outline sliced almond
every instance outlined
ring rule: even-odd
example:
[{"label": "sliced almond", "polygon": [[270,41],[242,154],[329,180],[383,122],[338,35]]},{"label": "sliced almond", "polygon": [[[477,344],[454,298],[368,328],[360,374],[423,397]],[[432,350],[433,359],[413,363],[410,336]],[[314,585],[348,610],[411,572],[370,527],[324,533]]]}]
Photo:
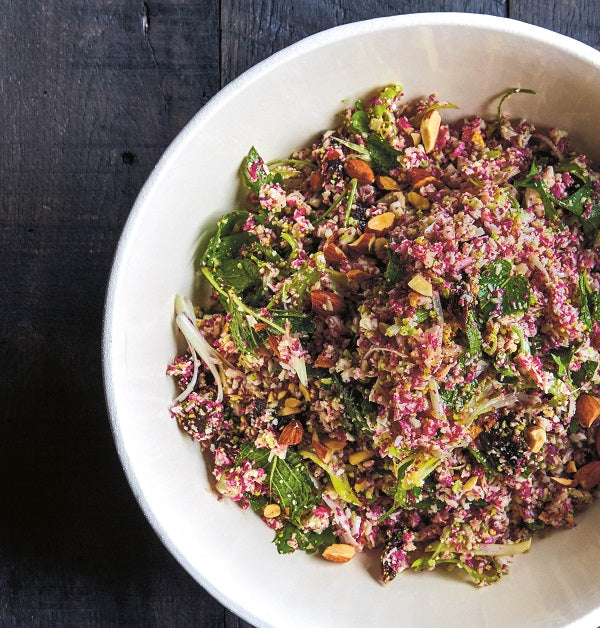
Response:
[{"label": "sliced almond", "polygon": [[575,479],[567,478],[563,478],[554,476],[550,476],[552,481],[562,486],[567,487],[571,487],[576,485],[576,481]]},{"label": "sliced almond", "polygon": [[344,170],[349,177],[356,179],[359,185],[369,185],[375,182],[375,176],[372,169],[369,164],[362,160],[357,158],[350,158],[352,159],[347,159],[344,165]]},{"label": "sliced almond", "polygon": [[597,420],[600,415],[600,399],[590,394],[584,393],[578,397],[576,404],[576,410],[574,416],[582,427],[588,428]]},{"label": "sliced almond", "polygon": [[263,512],[263,516],[267,519],[272,519],[276,518],[280,516],[281,512],[280,506],[274,503],[273,504],[269,504],[264,508]]},{"label": "sliced almond", "polygon": [[358,239],[348,245],[348,250],[354,253],[369,253],[372,251],[376,237],[374,233],[370,232],[366,232],[361,235]]},{"label": "sliced almond", "polygon": [[323,444],[322,444],[317,440],[313,442],[313,447],[319,459],[326,464],[330,462],[332,457],[332,453],[330,449],[329,449]]},{"label": "sliced almond", "polygon": [[379,175],[375,177],[375,183],[380,189],[388,191],[396,191],[400,189],[400,187],[397,181],[391,177],[383,175]]},{"label": "sliced almond", "polygon": [[300,391],[304,397],[305,401],[310,401],[311,397],[310,393],[308,389],[304,384],[300,383],[298,386]]},{"label": "sliced almond", "polygon": [[433,288],[431,283],[424,277],[420,274],[416,274],[408,283],[408,286],[417,293],[427,297],[433,297]]},{"label": "sliced almond", "polygon": [[418,167],[408,169],[407,174],[408,178],[413,188],[417,189],[429,183],[440,182],[430,171]]},{"label": "sliced almond", "polygon": [[298,420],[294,419],[286,425],[279,436],[278,440],[279,446],[284,446],[295,445],[301,442],[303,435],[303,428],[301,423]]},{"label": "sliced almond", "polygon": [[463,488],[464,492],[468,492],[472,490],[477,484],[478,480],[478,476],[472,476],[464,483]]},{"label": "sliced almond", "polygon": [[314,366],[317,368],[331,368],[335,366],[335,361],[325,355],[321,354],[315,359]]},{"label": "sliced almond", "polygon": [[525,440],[529,450],[533,453],[538,453],[542,448],[546,441],[546,432],[543,427],[535,425],[527,428],[524,433]]},{"label": "sliced almond", "polygon": [[349,280],[356,283],[364,282],[373,278],[373,276],[369,273],[360,269],[352,269],[347,272],[346,275]]},{"label": "sliced almond", "polygon": [[327,560],[337,563],[345,563],[351,560],[355,555],[356,551],[354,547],[347,544],[338,543],[329,546],[324,550],[322,556]]},{"label": "sliced almond", "polygon": [[441,116],[437,110],[433,110],[424,117],[423,118],[420,125],[420,132],[424,150],[427,154],[434,149],[438,136],[441,123]]},{"label": "sliced almond", "polygon": [[331,292],[323,290],[313,290],[311,293],[311,302],[313,311],[320,314],[329,315],[338,314],[344,312],[346,308],[345,302],[341,296]]},{"label": "sliced almond", "polygon": [[302,402],[298,399],[294,397],[287,397],[284,402],[284,405],[287,407],[296,408],[301,406]]},{"label": "sliced almond", "polygon": [[389,246],[387,238],[383,237],[377,237],[374,243],[373,250],[377,258],[382,261],[388,261],[388,246]]},{"label": "sliced almond", "polygon": [[323,254],[325,258],[328,262],[338,263],[343,261],[347,258],[344,252],[337,245],[332,242],[328,242],[323,249]]},{"label": "sliced almond", "polygon": [[371,218],[368,222],[367,225],[368,230],[374,233],[378,236],[384,235],[390,232],[393,228],[395,218],[395,214],[392,212],[385,212]]},{"label": "sliced almond", "polygon": [[291,407],[289,406],[285,405],[278,410],[278,415],[283,417],[288,416],[292,416],[300,413],[303,411],[302,407]]},{"label": "sliced almond", "polygon": [[429,200],[416,192],[412,191],[407,193],[407,200],[417,209],[424,211],[430,208],[430,204]]},{"label": "sliced almond", "polygon": [[351,465],[357,465],[361,463],[371,459],[375,456],[375,452],[371,450],[362,450],[351,453],[348,457],[348,460]]},{"label": "sliced almond", "polygon": [[415,147],[419,145],[421,141],[421,137],[420,133],[416,132],[411,132],[410,135],[411,138]]},{"label": "sliced almond", "polygon": [[593,461],[579,468],[575,477],[576,479],[584,490],[589,490],[600,484],[600,461]]},{"label": "sliced almond", "polygon": [[572,460],[571,460],[567,462],[566,469],[568,473],[576,473],[577,469],[577,467],[574,461]]},{"label": "sliced almond", "polygon": [[334,439],[330,438],[323,438],[322,441],[324,445],[328,448],[333,451],[339,451],[343,450],[347,442],[343,440]]}]

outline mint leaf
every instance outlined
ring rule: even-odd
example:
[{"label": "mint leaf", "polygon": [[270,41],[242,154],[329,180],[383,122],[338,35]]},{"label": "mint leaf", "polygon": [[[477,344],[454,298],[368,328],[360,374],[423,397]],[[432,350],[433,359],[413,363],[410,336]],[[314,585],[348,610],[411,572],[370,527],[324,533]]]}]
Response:
[{"label": "mint leaf", "polygon": [[598,366],[598,362],[590,360],[582,362],[580,369],[572,373],[571,378],[574,385],[578,387],[584,383],[591,380],[594,376],[597,370]]},{"label": "mint leaf", "polygon": [[344,416],[342,422],[344,429],[354,434],[364,434],[368,435],[372,434],[372,429],[368,420],[374,417],[377,411],[377,406],[368,400],[366,391],[362,390],[358,385],[354,385],[343,382],[337,373],[332,374],[332,389],[339,398],[343,405],[344,411]]},{"label": "mint leaf", "polygon": [[274,542],[280,554],[287,554],[295,551],[294,540],[300,550],[304,551],[309,554],[313,554],[335,543],[336,538],[332,530],[328,528],[319,533],[312,531],[305,531],[300,529],[292,524],[288,523],[278,531],[275,537]]},{"label": "mint leaf", "polygon": [[252,146],[243,161],[240,170],[242,178],[248,188],[253,192],[257,194],[260,192],[260,188],[265,184],[271,182],[272,176],[268,167],[254,146]]},{"label": "mint leaf", "polygon": [[495,291],[502,287],[509,277],[512,267],[511,263],[506,260],[499,260],[490,264],[483,268],[480,276],[478,298],[480,308],[484,317],[487,318],[496,307],[496,303],[492,301]]},{"label": "mint leaf", "polygon": [[370,154],[374,171],[378,174],[389,174],[390,171],[398,167],[398,157],[403,154],[391,146],[389,142],[375,134],[369,134],[365,142]]},{"label": "mint leaf", "polygon": [[311,314],[301,312],[276,309],[270,310],[273,320],[283,327],[287,321],[290,323],[290,333],[301,333],[309,335],[315,333],[316,327]]},{"label": "mint leaf", "polygon": [[515,275],[506,282],[503,286],[504,293],[502,299],[501,306],[503,315],[521,312],[525,312],[529,310],[530,300],[530,287],[529,282],[525,276],[521,275]]},{"label": "mint leaf", "polygon": [[482,340],[481,333],[477,324],[473,311],[469,309],[466,319],[466,333],[469,343],[469,355],[471,359],[477,359],[481,353],[481,344]]},{"label": "mint leaf", "polygon": [[271,450],[266,448],[256,448],[251,442],[245,442],[240,448],[236,461],[239,466],[244,460],[249,460],[255,468],[263,468],[269,478],[269,487],[271,496],[280,506],[284,517],[298,526],[302,516],[317,503],[315,488],[303,459],[294,451],[288,449],[285,460],[275,456],[270,460]]}]

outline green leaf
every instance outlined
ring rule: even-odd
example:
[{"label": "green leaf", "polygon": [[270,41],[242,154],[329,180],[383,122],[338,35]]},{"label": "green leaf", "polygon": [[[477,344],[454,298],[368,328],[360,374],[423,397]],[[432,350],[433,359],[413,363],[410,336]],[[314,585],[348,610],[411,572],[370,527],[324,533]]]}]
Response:
[{"label": "green leaf", "polygon": [[398,167],[398,157],[403,154],[391,146],[387,140],[383,139],[376,134],[369,134],[366,140],[366,146],[369,151],[374,171],[378,174],[389,174],[390,171]]},{"label": "green leaf", "polygon": [[466,333],[469,343],[469,355],[471,359],[477,359],[481,353],[481,347],[482,337],[474,314],[472,310],[469,310],[466,319]]},{"label": "green leaf", "polygon": [[370,133],[369,118],[363,109],[359,109],[355,111],[351,118],[351,125],[353,129],[358,133],[366,133],[364,134]]},{"label": "green leaf", "polygon": [[355,385],[343,382],[337,373],[331,374],[332,382],[332,389],[339,398],[342,403],[344,410],[344,417],[342,423],[345,429],[351,433],[368,435],[372,434],[372,429],[369,423],[369,419],[375,416],[377,410],[377,406],[368,400],[365,392]]},{"label": "green leaf", "polygon": [[600,295],[593,292],[590,286],[586,270],[580,272],[578,285],[580,305],[579,306],[581,319],[585,324],[588,330],[591,330],[594,321],[600,320]]},{"label": "green leaf", "polygon": [[214,274],[224,283],[230,286],[237,292],[242,292],[248,288],[261,283],[261,280],[258,266],[253,260],[246,258],[240,259],[223,259],[216,268]]},{"label": "green leaf", "polygon": [[549,352],[550,356],[557,366],[556,375],[561,379],[569,376],[570,365],[579,346],[575,345],[571,347],[560,347]]},{"label": "green leaf", "polygon": [[384,273],[384,277],[387,283],[392,285],[396,284],[401,280],[403,268],[399,257],[388,248],[388,262]]},{"label": "green leaf", "polygon": [[358,506],[362,506],[362,504],[354,492],[350,484],[346,473],[339,475],[327,464],[320,460],[316,454],[307,450],[302,450],[299,452],[302,457],[309,459],[325,471],[328,475],[332,485],[338,496],[347,502]]},{"label": "green leaf", "polygon": [[503,294],[501,306],[503,315],[521,312],[525,312],[529,310],[530,302],[530,287],[529,282],[525,276],[521,275],[516,275],[508,280],[503,286]]},{"label": "green leaf", "polygon": [[275,537],[274,542],[280,554],[287,554],[295,552],[294,541],[297,543],[298,549],[304,551],[308,554],[313,554],[335,543],[336,538],[332,530],[328,528],[319,533],[314,531],[306,531],[302,530],[290,523],[288,523],[278,531]]},{"label": "green leaf", "polygon": [[572,373],[571,378],[575,386],[579,387],[584,383],[591,380],[594,376],[596,372],[598,367],[598,361],[587,360],[582,363],[580,369]]},{"label": "green leaf", "polygon": [[234,211],[227,214],[220,219],[218,223],[216,232],[210,240],[204,253],[197,261],[197,265],[200,267],[204,266],[212,268],[219,264],[222,258],[227,258],[231,257],[238,252],[241,246],[257,239],[248,232],[240,232],[234,233],[234,229],[244,224],[250,215],[247,211]]},{"label": "green leaf", "polygon": [[300,333],[310,335],[316,332],[316,327],[311,314],[295,311],[290,311],[278,309],[272,309],[270,312],[273,320],[283,327],[287,321],[290,323],[290,333]]},{"label": "green leaf", "polygon": [[270,460],[271,451],[266,448],[256,448],[251,442],[245,442],[240,448],[236,461],[238,465],[247,460],[251,462],[255,468],[263,468],[269,477],[269,486],[272,498],[276,500],[286,518],[298,525],[303,514],[317,503],[313,483],[307,468],[302,459],[295,451],[288,449],[285,460],[275,456]]},{"label": "green leaf", "polygon": [[242,162],[241,171],[242,178],[248,188],[253,192],[257,194],[260,192],[260,188],[265,184],[271,182],[272,178],[269,168],[253,145]]},{"label": "green leaf", "polygon": [[418,126],[426,115],[434,111],[438,111],[444,109],[459,109],[460,107],[455,104],[451,103],[442,103],[436,102],[426,107],[418,114],[413,118],[412,122],[414,126]]},{"label": "green leaf", "polygon": [[487,265],[482,270],[479,282],[479,287],[478,298],[480,307],[484,316],[486,317],[495,309],[496,304],[491,301],[496,290],[502,287],[509,278],[512,267],[511,263],[506,260],[502,259]]},{"label": "green leaf", "polygon": [[536,94],[536,92],[530,89],[526,88],[510,88],[504,91],[501,95],[497,110],[497,115],[496,120],[498,124],[502,124],[502,107],[504,103],[511,95],[519,93]]}]

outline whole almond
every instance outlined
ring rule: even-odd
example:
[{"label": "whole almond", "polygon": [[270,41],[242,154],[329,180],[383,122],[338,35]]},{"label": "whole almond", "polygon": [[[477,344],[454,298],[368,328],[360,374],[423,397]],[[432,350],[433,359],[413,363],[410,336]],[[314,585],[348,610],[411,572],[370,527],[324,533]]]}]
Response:
[{"label": "whole almond", "polygon": [[427,114],[422,120],[420,126],[420,132],[424,150],[427,153],[431,152],[435,146],[438,136],[441,123],[441,116],[437,110],[434,110]]},{"label": "whole almond", "polygon": [[600,484],[600,461],[593,461],[579,468],[575,477],[576,479],[584,490],[589,490]]},{"label": "whole almond", "polygon": [[357,283],[363,282],[369,280],[374,277],[369,273],[360,269],[352,269],[347,272],[346,275],[350,281]]},{"label": "whole almond", "polygon": [[297,420],[295,419],[286,425],[279,436],[278,440],[279,446],[285,446],[296,445],[301,442],[303,435],[303,429],[302,424]]},{"label": "whole almond", "polygon": [[385,212],[369,219],[367,226],[368,230],[378,236],[384,235],[390,232],[393,228],[395,217],[394,212]]},{"label": "whole almond", "polygon": [[375,233],[371,232],[366,232],[361,235],[358,239],[348,245],[348,250],[354,253],[369,253],[373,250],[374,242],[376,237]]},{"label": "whole almond", "polygon": [[309,180],[309,187],[313,192],[317,192],[321,189],[322,181],[321,173],[317,171],[313,172]]},{"label": "whole almond", "polygon": [[356,552],[354,547],[347,544],[338,543],[329,546],[324,550],[322,556],[329,561],[337,563],[345,563],[349,561],[354,557]]},{"label": "whole almond", "polygon": [[377,187],[383,190],[390,191],[396,191],[401,189],[397,181],[391,177],[383,175],[379,175],[375,177],[375,183]]},{"label": "whole almond", "polygon": [[576,409],[574,417],[583,428],[588,428],[597,420],[600,415],[600,399],[590,394],[584,393],[578,397],[576,404]]},{"label": "whole almond", "polygon": [[311,293],[311,302],[313,311],[317,313],[328,315],[338,314],[344,312],[346,308],[345,302],[341,296],[331,292],[323,290],[313,290]]},{"label": "whole almond", "polygon": [[319,355],[315,361],[314,366],[317,368],[331,368],[335,366],[335,361],[328,357],[323,355]]},{"label": "whole almond", "polygon": [[375,176],[372,169],[369,164],[362,160],[357,158],[347,159],[344,165],[344,170],[349,177],[356,179],[359,185],[369,185],[375,182]]},{"label": "whole almond", "polygon": [[422,168],[415,167],[408,170],[407,173],[408,178],[413,188],[417,189],[429,183],[438,182],[439,180],[429,171]]},{"label": "whole almond", "polygon": [[327,262],[337,263],[341,262],[347,258],[344,252],[337,245],[332,242],[328,242],[323,249],[323,254]]}]

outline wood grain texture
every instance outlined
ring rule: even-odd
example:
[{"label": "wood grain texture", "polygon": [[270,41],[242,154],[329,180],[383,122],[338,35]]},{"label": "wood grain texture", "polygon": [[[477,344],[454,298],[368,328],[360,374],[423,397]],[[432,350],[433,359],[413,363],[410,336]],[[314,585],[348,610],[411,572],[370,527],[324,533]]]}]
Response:
[{"label": "wood grain texture", "polygon": [[0,446],[2,515],[0,519],[0,626],[202,626],[235,628],[249,626],[215,601],[190,578],[156,539],[128,488],[110,435],[103,395],[99,352],[105,287],[117,240],[137,193],[164,149],[196,111],[223,85],[268,55],[316,31],[357,20],[418,11],[465,11],[504,15],[545,26],[599,47],[599,16],[597,0],[509,0],[385,0],[300,0],[290,3],[277,0],[3,0],[0,15],[0,371],[3,431]]},{"label": "wood grain texture", "polygon": [[221,0],[222,28],[221,83],[225,85],[245,70],[277,51],[311,34],[346,23],[386,16],[433,11],[459,11],[475,13],[484,13],[501,16],[506,16],[506,0],[377,0],[352,2],[348,0],[334,0],[330,2],[316,2],[312,0],[297,0],[291,4],[275,0],[246,0],[241,3],[236,0]]},{"label": "wood grain texture", "polygon": [[600,50],[600,3],[596,0],[557,0],[550,2],[543,0],[510,0],[510,17],[546,28],[574,38]]}]

